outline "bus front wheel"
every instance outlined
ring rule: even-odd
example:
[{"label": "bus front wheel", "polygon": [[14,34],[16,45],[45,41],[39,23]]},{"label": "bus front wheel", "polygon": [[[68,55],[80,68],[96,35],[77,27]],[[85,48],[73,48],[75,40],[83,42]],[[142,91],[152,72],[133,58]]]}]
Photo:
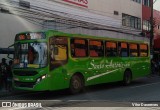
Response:
[{"label": "bus front wheel", "polygon": [[123,79],[123,84],[125,85],[129,85],[131,83],[132,79],[132,75],[131,71],[127,71],[129,70],[125,71]]},{"label": "bus front wheel", "polygon": [[75,94],[81,92],[82,91],[84,86],[82,78],[78,75],[74,75],[74,77],[73,75],[70,81],[70,88],[69,89],[71,94]]}]

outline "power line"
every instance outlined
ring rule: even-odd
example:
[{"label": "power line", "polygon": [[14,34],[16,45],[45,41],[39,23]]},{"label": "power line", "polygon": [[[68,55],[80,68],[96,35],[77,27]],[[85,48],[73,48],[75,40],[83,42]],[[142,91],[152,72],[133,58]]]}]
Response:
[{"label": "power line", "polygon": [[[46,14],[46,13],[49,14],[53,14],[51,15],[55,14],[50,12],[52,11],[53,13],[53,10],[44,9],[39,7],[32,7],[33,10],[37,11],[42,13],[42,12]],[[68,18],[70,15],[70,20],[72,17],[72,19],[76,17],[79,18],[77,17],[81,17],[89,19],[91,21],[93,18],[80,16],[75,15],[77,16],[73,15],[71,15],[67,13],[63,13],[64,15],[68,15]],[[95,23],[100,23],[98,22],[96,21],[106,22],[107,21],[108,22],[112,22],[109,20],[104,20],[102,21],[102,19],[98,19],[95,21],[97,22],[93,21]],[[111,23],[113,24],[109,26],[117,27],[116,26],[118,25],[114,25],[114,22]],[[60,12],[56,11],[59,13],[62,13]],[[31,10],[30,9],[30,11],[31,11]],[[47,10],[47,11],[46,12],[46,10]],[[55,12],[55,11],[54,10],[54,12]],[[59,14],[59,16],[60,16],[60,15]]]},{"label": "power line", "polygon": [[35,14],[35,13],[34,12],[34,14]]},{"label": "power line", "polygon": [[[62,23],[69,24],[66,22],[70,22],[68,23],[74,25],[81,27],[80,26],[84,28],[94,29],[98,29],[100,27],[99,29],[105,30],[107,30],[105,26],[104,25],[100,25],[96,27],[95,24],[91,23],[89,23],[82,21],[73,19],[74,17],[72,19],[70,18],[69,19],[65,17],[61,17],[59,14],[58,16],[53,13],[53,12],[60,13],[62,14],[62,12],[57,11],[53,10],[49,10],[41,7],[36,6],[32,6],[32,9],[28,10],[24,8],[20,8],[18,9],[23,10],[23,13],[22,12],[21,10],[22,15],[24,13],[24,12],[31,15],[42,17],[43,19],[40,20],[48,20],[43,18],[49,17],[47,18],[53,18],[51,19],[55,18],[53,19],[57,22],[56,20],[60,20],[64,22]],[[118,29],[120,31],[125,31],[123,30],[130,32],[128,31],[132,31],[130,29],[118,28],[112,26],[114,26],[113,24],[109,27],[111,27],[113,31],[113,29]],[[92,19],[94,18],[87,17],[85,18]],[[20,12],[19,10],[13,10],[15,11]],[[37,19],[35,20],[39,19],[35,17],[36,18],[31,18],[33,19]],[[63,14],[68,14],[69,13],[64,13],[63,11]],[[103,22],[107,21],[108,20],[103,20]],[[83,16],[78,16],[78,17],[82,17]],[[13,5],[12,8],[14,8]],[[99,19],[96,20],[99,21]],[[70,16],[71,16],[71,14],[69,15]],[[74,16],[76,15],[72,15],[73,16]],[[25,18],[27,17],[26,15]],[[76,16],[77,18],[77,14]]]}]

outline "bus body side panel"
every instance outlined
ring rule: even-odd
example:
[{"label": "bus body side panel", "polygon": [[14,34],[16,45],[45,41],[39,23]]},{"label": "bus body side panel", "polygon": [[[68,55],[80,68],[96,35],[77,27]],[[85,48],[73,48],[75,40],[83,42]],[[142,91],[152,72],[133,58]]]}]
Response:
[{"label": "bus body side panel", "polygon": [[142,58],[133,58],[131,62],[132,62],[131,66],[132,70],[132,73],[133,79],[137,79],[136,78],[145,76],[149,74],[150,74],[150,59],[148,57],[144,58],[146,57]]},{"label": "bus body side panel", "polygon": [[67,73],[70,75],[70,79],[72,75],[76,73],[82,73],[83,77],[84,76],[86,86],[87,85],[91,85],[103,83],[112,82],[123,80],[123,76],[125,69],[123,66],[127,66],[125,59],[124,61],[120,61],[123,59],[117,58],[113,59],[111,58],[90,58],[86,59],[84,58],[80,59],[72,58],[72,59],[68,64],[68,70],[70,70],[70,73]]},{"label": "bus body side panel", "polygon": [[51,85],[50,83],[50,90],[57,90],[62,89],[69,88],[71,78],[74,74],[79,73],[83,75],[85,81],[86,79],[86,75],[87,77],[86,72],[87,72],[86,63],[88,59],[88,58],[81,59],[71,58],[70,60],[69,58],[67,64],[64,65],[55,69],[52,71],[50,71],[51,76],[50,81]]},{"label": "bus body side panel", "polygon": [[67,67],[66,66],[62,66],[62,67],[57,68],[54,70],[50,71],[49,75],[50,73],[50,85],[49,83],[50,87],[50,90],[55,90],[64,89],[68,87],[68,78],[66,77],[67,75],[67,71],[68,70],[64,71],[66,69],[63,69]]},{"label": "bus body side panel", "polygon": [[97,60],[94,59],[90,60],[88,65],[89,65],[88,69],[89,68],[93,71],[91,71],[93,74],[87,77],[87,85],[91,85],[103,83],[118,81],[122,80],[122,76],[123,76],[121,71],[123,71],[123,69],[117,66],[121,66],[120,65],[118,62],[118,58],[113,58],[115,59],[110,58],[106,58],[105,56],[105,58]]}]

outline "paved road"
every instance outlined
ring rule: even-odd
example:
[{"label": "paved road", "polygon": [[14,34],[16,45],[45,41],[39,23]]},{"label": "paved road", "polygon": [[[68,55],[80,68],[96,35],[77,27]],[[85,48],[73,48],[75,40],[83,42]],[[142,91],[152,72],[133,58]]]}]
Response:
[{"label": "paved road", "polygon": [[[49,92],[40,92],[36,93],[32,92],[33,93],[18,94],[10,96],[8,96],[0,97],[0,100],[10,100],[8,101],[15,100],[22,100],[36,102],[44,100],[43,101],[43,106],[49,106],[53,107],[58,106],[66,106],[70,107],[70,106],[74,107],[79,106],[95,106],[99,107],[104,106],[104,107],[109,106],[109,107],[120,106],[120,107],[127,106],[132,106],[133,101],[134,102],[139,103],[143,102],[146,103],[159,103],[155,101],[160,101],[160,78],[159,76],[156,76],[152,77],[147,77],[138,79],[133,81],[131,85],[127,86],[123,86],[119,83],[104,84],[93,86],[87,87],[85,93],[83,93],[75,95],[69,95],[65,90],[61,91]],[[48,101],[45,100],[50,100]],[[160,107],[160,102],[159,105]]]}]

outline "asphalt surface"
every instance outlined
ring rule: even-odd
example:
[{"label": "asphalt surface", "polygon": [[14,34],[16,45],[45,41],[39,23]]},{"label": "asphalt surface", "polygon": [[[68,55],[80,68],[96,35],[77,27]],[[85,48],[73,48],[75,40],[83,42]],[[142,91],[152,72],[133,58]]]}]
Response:
[{"label": "asphalt surface", "polygon": [[[120,109],[124,107],[133,107],[133,105],[131,104],[137,103],[158,104],[159,107],[160,105],[160,77],[158,76],[155,76],[151,77],[146,77],[135,80],[128,86],[123,86],[120,82],[104,84],[97,85],[86,87],[86,91],[83,93],[78,94],[74,95],[69,95],[66,90],[50,92],[24,92],[16,94],[0,96],[0,100],[5,101],[9,101],[14,102],[12,101],[29,102],[35,102],[42,103],[42,106],[57,107],[108,107],[120,107]],[[153,107],[149,109],[155,109],[157,110],[159,108],[155,108],[152,106]],[[148,110],[148,108],[144,109]]]}]

